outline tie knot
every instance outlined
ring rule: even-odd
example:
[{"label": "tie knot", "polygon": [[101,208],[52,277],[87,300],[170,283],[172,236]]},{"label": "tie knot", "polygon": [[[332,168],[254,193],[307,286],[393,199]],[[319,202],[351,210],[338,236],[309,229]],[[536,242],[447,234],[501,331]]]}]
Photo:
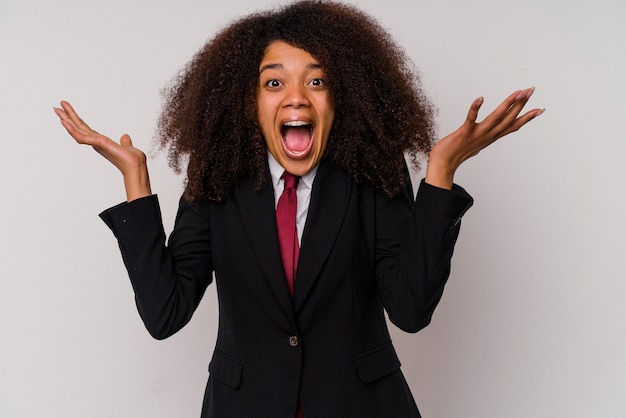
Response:
[{"label": "tie knot", "polygon": [[296,187],[298,183],[299,177],[295,176],[292,174],[285,171],[282,176],[283,179],[285,184],[285,189],[295,188]]}]

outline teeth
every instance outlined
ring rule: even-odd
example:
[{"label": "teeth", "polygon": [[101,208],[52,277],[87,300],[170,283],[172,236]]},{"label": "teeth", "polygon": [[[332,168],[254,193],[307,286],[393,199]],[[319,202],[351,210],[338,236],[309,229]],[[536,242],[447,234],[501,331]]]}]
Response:
[{"label": "teeth", "polygon": [[289,121],[284,124],[284,126],[294,127],[305,126],[309,125],[309,123],[302,121]]}]

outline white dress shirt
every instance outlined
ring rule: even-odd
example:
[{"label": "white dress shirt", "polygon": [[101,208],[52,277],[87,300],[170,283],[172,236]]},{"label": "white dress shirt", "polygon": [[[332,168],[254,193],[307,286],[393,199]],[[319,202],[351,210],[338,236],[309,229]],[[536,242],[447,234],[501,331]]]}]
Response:
[{"label": "white dress shirt", "polygon": [[[307,173],[300,177],[297,188],[297,204],[296,227],[299,245],[301,244],[302,236],[307,217],[311,195],[312,187],[319,165],[319,163]],[[275,208],[284,189],[284,180],[281,178],[285,170],[274,158],[268,151],[268,159],[273,189],[274,187]]]}]

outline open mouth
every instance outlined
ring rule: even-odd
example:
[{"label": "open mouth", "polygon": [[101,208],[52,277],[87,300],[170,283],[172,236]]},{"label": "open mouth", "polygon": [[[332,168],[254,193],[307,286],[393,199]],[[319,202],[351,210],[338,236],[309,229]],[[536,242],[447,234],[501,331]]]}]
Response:
[{"label": "open mouth", "polygon": [[313,125],[304,121],[290,121],[281,125],[281,135],[283,147],[287,155],[292,158],[304,158],[309,152],[311,150],[313,134]]}]

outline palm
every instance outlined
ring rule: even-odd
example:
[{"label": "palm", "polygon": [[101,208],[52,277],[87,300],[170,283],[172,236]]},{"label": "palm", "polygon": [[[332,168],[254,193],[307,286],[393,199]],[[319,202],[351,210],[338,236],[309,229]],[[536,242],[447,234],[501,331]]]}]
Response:
[{"label": "palm", "polygon": [[146,161],[146,155],[139,149],[133,147],[130,137],[126,134],[121,137],[118,143],[90,128],[77,114],[68,102],[63,101],[60,108],[55,108],[55,112],[60,118],[62,124],[75,141],[80,144],[90,145],[99,153],[112,163],[124,174],[132,170],[145,165]]},{"label": "palm", "polygon": [[457,168],[466,160],[476,155],[483,149],[502,137],[516,131],[544,111],[536,108],[520,116],[519,115],[535,89],[526,89],[512,94],[506,99],[490,114],[481,122],[476,122],[479,110],[483,102],[482,98],[476,99],[470,108],[465,123],[456,130],[439,141],[433,150],[438,156],[447,160],[450,167]]},{"label": "palm", "polygon": [[127,134],[123,135],[118,143],[90,128],[76,113],[68,102],[62,101],[61,108],[55,108],[54,110],[64,127],[77,143],[89,145],[117,167],[123,175],[127,199],[130,201],[151,195],[151,191],[145,153],[133,146],[131,139]]}]

